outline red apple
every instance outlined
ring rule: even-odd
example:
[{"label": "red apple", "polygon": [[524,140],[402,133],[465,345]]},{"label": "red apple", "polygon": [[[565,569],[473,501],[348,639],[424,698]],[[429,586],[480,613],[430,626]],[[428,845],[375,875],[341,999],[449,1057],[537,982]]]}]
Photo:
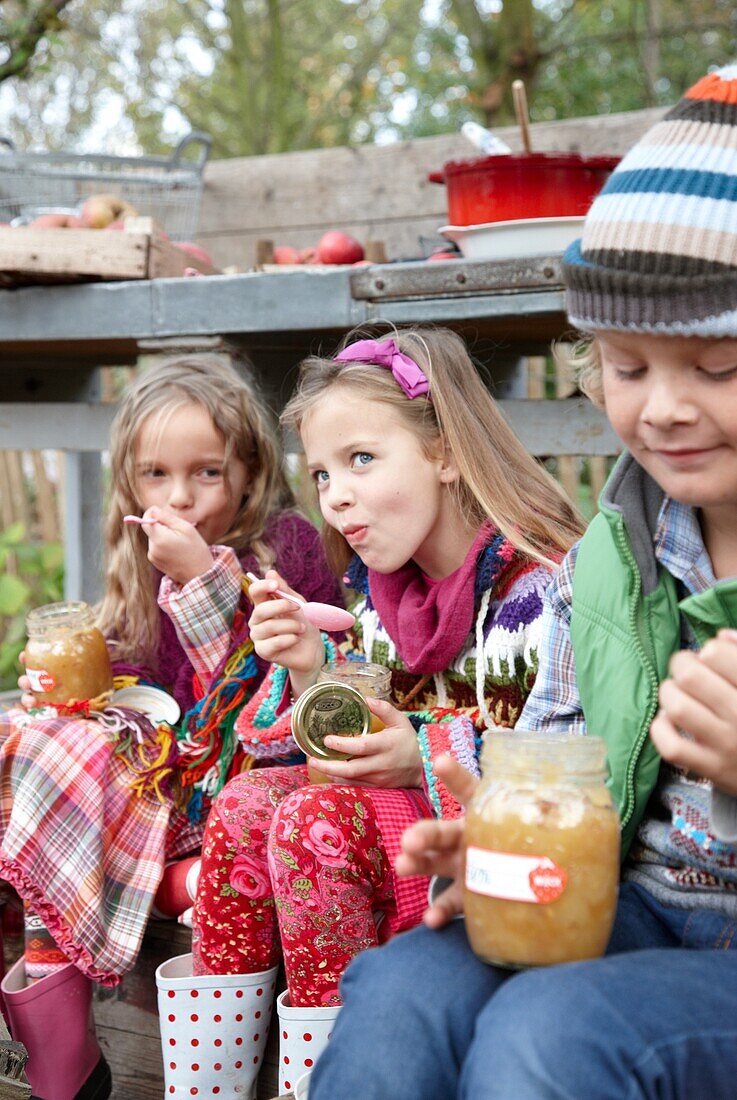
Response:
[{"label": "red apple", "polygon": [[116,219],[116,220],[108,224],[105,228],[109,230],[118,231],[123,231],[125,228],[125,223],[123,219]]},{"label": "red apple", "polygon": [[316,263],[316,250],[313,246],[300,250],[300,262],[304,264]]},{"label": "red apple", "polygon": [[189,242],[171,242],[173,246],[185,253],[197,259],[201,262],[210,266],[214,266],[212,259],[208,252],[196,244]]},{"label": "red apple", "polygon": [[300,251],[292,246],[276,246],[273,250],[273,259],[276,264],[300,264],[302,261]]},{"label": "red apple", "polygon": [[329,264],[352,264],[364,258],[364,250],[362,245],[354,238],[342,232],[335,230],[330,230],[323,235],[317,245],[317,258],[319,262]]},{"label": "red apple", "polygon": [[459,253],[450,251],[440,251],[432,254],[428,257],[428,262],[451,260],[461,258]]}]

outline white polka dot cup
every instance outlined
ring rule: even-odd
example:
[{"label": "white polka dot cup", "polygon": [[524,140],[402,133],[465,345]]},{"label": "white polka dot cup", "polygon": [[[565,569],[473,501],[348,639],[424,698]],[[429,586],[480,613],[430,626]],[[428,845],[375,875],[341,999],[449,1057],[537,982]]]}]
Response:
[{"label": "white polka dot cup", "polygon": [[279,1021],[279,1085],[280,1093],[292,1091],[301,1078],[311,1071],[317,1059],[326,1046],[341,1007],[291,1007],[287,990],[277,997],[277,1006]]}]

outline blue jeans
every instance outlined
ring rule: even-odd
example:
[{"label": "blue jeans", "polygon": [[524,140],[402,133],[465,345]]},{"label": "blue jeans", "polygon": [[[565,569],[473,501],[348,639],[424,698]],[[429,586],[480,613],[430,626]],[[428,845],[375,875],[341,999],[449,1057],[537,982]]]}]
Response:
[{"label": "blue jeans", "polygon": [[480,963],[468,945],[462,920],[436,933],[420,927],[358,957],[347,970],[341,986],[344,1001],[331,1040],[311,1076],[310,1100],[589,1100],[734,1100],[737,1087],[737,922],[716,913],[665,908],[637,885],[623,884],[608,955],[601,959],[513,973]]}]

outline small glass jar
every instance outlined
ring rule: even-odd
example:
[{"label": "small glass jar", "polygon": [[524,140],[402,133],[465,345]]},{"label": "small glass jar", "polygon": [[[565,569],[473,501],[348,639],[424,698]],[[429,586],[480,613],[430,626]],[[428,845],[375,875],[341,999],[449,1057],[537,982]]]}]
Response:
[{"label": "small glass jar", "polygon": [[30,681],[33,694],[39,705],[52,705],[95,700],[112,690],[113,680],[109,654],[103,635],[95,624],[92,609],[82,601],[49,604],[31,611],[26,618],[28,640],[25,649],[25,673]]},{"label": "small glass jar", "polygon": [[[391,670],[380,664],[357,661],[346,661],[339,664],[326,664],[320,669],[315,686],[322,684],[340,684],[359,693],[363,699],[372,698],[391,701]],[[309,705],[311,697],[304,701],[300,696],[301,710],[298,714],[299,724],[306,732],[301,734],[306,740],[308,754],[326,759],[350,759],[348,755],[326,748],[320,739],[310,736],[309,727],[313,720],[314,708]],[[384,724],[364,706],[360,708],[347,708],[341,713],[348,718],[352,728],[339,731],[341,736],[354,736],[384,729]],[[331,777],[308,764],[308,772],[311,783],[326,783],[331,781]],[[294,738],[300,743],[297,731]]]},{"label": "small glass jar", "polygon": [[475,954],[485,962],[512,968],[555,964],[601,956],[611,935],[617,901],[620,855],[620,819],[606,784],[606,747],[600,737],[492,732],[487,735],[482,755],[482,778],[469,806],[464,829],[464,905],[468,938]]}]

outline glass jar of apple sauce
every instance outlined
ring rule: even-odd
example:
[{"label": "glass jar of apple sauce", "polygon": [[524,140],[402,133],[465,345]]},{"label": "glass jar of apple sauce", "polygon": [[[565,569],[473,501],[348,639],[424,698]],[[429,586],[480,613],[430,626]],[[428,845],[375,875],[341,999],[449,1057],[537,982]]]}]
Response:
[{"label": "glass jar of apple sauce", "polygon": [[601,737],[489,732],[482,753],[482,778],[468,809],[464,831],[464,902],[467,936],[476,955],[486,962],[513,968],[554,964],[596,957],[605,952],[613,924],[617,900],[620,856],[620,819],[606,785],[606,749]]},{"label": "glass jar of apple sauce", "polygon": [[94,701],[112,690],[113,682],[110,660],[104,637],[95,624],[92,609],[85,602],[60,602],[39,607],[28,614],[26,621],[28,639],[25,649],[25,673],[30,681],[33,694],[39,705],[69,704],[73,702]]},{"label": "glass jar of apple sauce", "polygon": [[[349,755],[326,748],[317,728],[321,725],[319,715],[325,715],[331,697],[343,699],[347,705],[340,711],[341,717],[338,726],[345,720],[346,728],[329,730],[339,736],[356,736],[366,733],[373,733],[384,728],[383,723],[349,693],[333,692],[329,689],[321,695],[312,696],[303,702],[303,695],[296,706],[297,728],[293,717],[294,737],[302,747],[302,739],[305,743],[304,752],[314,757],[328,759],[349,759]],[[341,685],[360,695],[362,700],[373,698],[391,701],[391,670],[382,665],[361,661],[347,661],[337,664],[326,664],[320,670],[313,692],[321,685]],[[308,772],[311,783],[326,783],[331,781],[331,777],[308,764]]]}]

